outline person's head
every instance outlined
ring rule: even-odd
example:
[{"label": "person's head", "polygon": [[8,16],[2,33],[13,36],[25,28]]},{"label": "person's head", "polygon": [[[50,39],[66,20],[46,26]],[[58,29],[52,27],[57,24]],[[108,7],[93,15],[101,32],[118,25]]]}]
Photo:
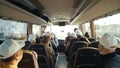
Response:
[{"label": "person's head", "polygon": [[78,38],[81,38],[82,34],[82,32],[77,28],[75,28],[74,31]]},{"label": "person's head", "polygon": [[86,39],[87,38],[89,38],[90,37],[87,31],[85,34]]},{"label": "person's head", "polygon": [[74,32],[79,29],[77,27],[76,29],[75,27]]},{"label": "person's head", "polygon": [[51,41],[51,37],[49,36],[43,36],[40,43],[42,44],[49,45],[50,41]]},{"label": "person's head", "polygon": [[69,36],[72,34],[69,32],[66,34]]},{"label": "person's head", "polygon": [[2,62],[7,63],[15,61],[13,62],[18,63],[20,63],[18,62],[22,59],[23,53],[23,52],[21,48],[24,47],[24,42],[12,40],[13,39],[8,39],[4,40],[2,44],[0,46],[0,58]]},{"label": "person's head", "polygon": [[101,37],[100,41],[99,39],[100,44],[98,49],[100,50],[101,54],[106,55],[104,54],[108,54],[116,51],[114,50],[116,49],[118,45],[118,41],[115,36],[114,36],[110,34],[106,33]]}]

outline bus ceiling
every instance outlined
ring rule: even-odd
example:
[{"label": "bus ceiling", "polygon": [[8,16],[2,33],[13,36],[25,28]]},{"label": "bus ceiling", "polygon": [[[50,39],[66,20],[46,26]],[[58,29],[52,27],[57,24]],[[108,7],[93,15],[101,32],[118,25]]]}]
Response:
[{"label": "bus ceiling", "polygon": [[120,0],[88,0],[55,0],[57,1],[53,0],[0,0],[0,17],[7,17],[8,19],[12,19],[20,21],[25,21],[29,23],[44,25],[48,25],[52,24],[55,25],[59,25],[59,24],[64,22],[66,24],[81,24],[81,23],[95,19],[96,19],[120,12]]}]

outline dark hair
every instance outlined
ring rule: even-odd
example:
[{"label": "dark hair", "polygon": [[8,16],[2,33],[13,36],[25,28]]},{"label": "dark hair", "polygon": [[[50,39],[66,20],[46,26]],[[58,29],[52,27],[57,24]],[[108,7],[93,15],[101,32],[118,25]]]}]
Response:
[{"label": "dark hair", "polygon": [[89,38],[90,37],[87,31],[85,34],[85,37]]},{"label": "dark hair", "polygon": [[79,28],[75,28],[74,31],[75,31]]}]

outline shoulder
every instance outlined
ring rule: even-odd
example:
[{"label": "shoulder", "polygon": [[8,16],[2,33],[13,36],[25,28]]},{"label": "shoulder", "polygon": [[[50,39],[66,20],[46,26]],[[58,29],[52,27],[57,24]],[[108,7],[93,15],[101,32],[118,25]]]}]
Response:
[{"label": "shoulder", "polygon": [[120,68],[120,55],[117,55],[109,60],[106,68]]}]

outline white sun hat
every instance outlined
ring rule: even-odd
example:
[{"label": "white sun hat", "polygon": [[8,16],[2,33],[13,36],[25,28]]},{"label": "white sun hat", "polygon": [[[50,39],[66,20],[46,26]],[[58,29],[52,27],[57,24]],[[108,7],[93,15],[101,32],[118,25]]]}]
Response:
[{"label": "white sun hat", "polygon": [[1,45],[0,43],[0,59],[4,59],[8,58],[12,56],[19,50],[23,47],[24,47],[25,43],[24,45],[24,41],[18,41],[10,39],[6,39],[6,41],[5,39]]},{"label": "white sun hat", "polygon": [[118,41],[115,36],[111,35],[112,34],[105,33],[101,38],[99,41],[101,45],[105,47],[107,49],[111,50],[115,50],[118,45]]}]

